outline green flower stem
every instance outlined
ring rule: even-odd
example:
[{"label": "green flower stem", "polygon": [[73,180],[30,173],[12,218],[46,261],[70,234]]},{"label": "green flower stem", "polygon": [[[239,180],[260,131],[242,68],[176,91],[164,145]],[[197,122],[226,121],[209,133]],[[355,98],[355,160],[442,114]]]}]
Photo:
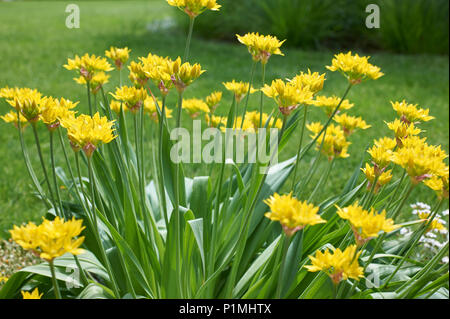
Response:
[{"label": "green flower stem", "polygon": [[49,260],[49,264],[52,277],[52,282],[54,290],[56,300],[57,299],[62,299],[58,283],[56,277],[54,266],[54,263],[52,259],[50,262]]},{"label": "green flower stem", "polygon": [[87,93],[89,109],[89,114],[92,118],[93,114],[93,111],[91,101],[91,96],[90,85],[90,81],[88,80],[86,80]]},{"label": "green flower stem", "polygon": [[282,284],[283,280],[283,273],[286,261],[286,259],[291,240],[291,236],[285,236],[282,255],[282,260],[280,266],[279,275],[276,292],[276,298],[280,299],[282,297],[281,294]]},{"label": "green flower stem", "polygon": [[403,172],[398,184],[393,194],[389,200],[388,204],[385,206],[386,210],[389,210],[392,204],[397,196],[398,193],[400,189],[405,177],[406,177],[406,170],[403,170]]},{"label": "green flower stem", "polygon": [[184,54],[183,61],[187,61],[189,57],[190,47],[192,37],[195,18],[191,17],[190,19],[188,36],[187,38],[185,50]]},{"label": "green flower stem", "polygon": [[55,210],[56,211],[57,211],[52,189],[49,180],[46,167],[45,162],[43,158],[42,152],[39,139],[37,130],[36,125],[35,123],[32,123],[32,127],[34,135],[36,147],[37,147],[38,154],[42,168],[44,175],[45,181],[47,185],[50,196],[51,201]]},{"label": "green flower stem", "polygon": [[374,180],[368,193],[365,194],[368,195],[364,197],[364,201],[362,203],[363,209],[367,210],[370,206],[373,198],[375,188],[378,182],[379,178],[379,176],[375,176]]},{"label": "green flower stem", "polygon": [[136,158],[137,170],[138,180],[138,184],[140,200],[140,207],[141,205],[140,213],[141,211],[140,217],[143,222],[144,218],[144,213],[145,215],[144,208],[145,210],[144,196],[142,193],[143,185],[142,174],[141,174],[143,163],[141,162],[141,158],[140,151],[141,153],[140,143],[140,139],[143,137],[138,135],[140,135],[140,113],[142,109],[142,107],[141,107],[138,114],[134,114],[134,124],[135,138]]},{"label": "green flower stem", "polygon": [[107,119],[112,120],[113,120],[113,117],[109,102],[108,101],[106,94],[105,94],[103,86],[101,86],[101,90],[104,103],[105,107],[107,110],[109,118]]},{"label": "green flower stem", "polygon": [[83,194],[85,210],[86,210],[87,216],[90,216],[89,208],[89,204],[87,198],[87,196],[84,190],[83,182],[82,178],[80,165],[79,158],[79,152],[74,152],[75,156],[76,165],[77,169],[78,177],[81,190],[81,194]]},{"label": "green flower stem", "polygon": [[291,188],[293,191],[294,189],[297,174],[299,159],[303,142],[304,133],[306,124],[307,114],[308,106],[306,105],[304,105],[304,111],[303,122],[301,132],[296,160]]},{"label": "green flower stem", "polygon": [[249,99],[252,86],[254,78],[254,75],[257,63],[255,60],[252,64],[250,80],[245,102],[242,114],[241,130],[242,130],[244,121],[245,119],[248,106]]},{"label": "green flower stem", "polygon": [[425,225],[419,230],[419,234],[416,238],[411,246],[399,263],[395,269],[388,278],[385,282],[382,287],[383,288],[387,287],[389,283],[392,279],[397,273],[408,257],[409,257],[416,246],[420,239],[426,231],[431,223],[434,219],[438,212],[444,200],[440,200],[440,201],[431,217]]},{"label": "green flower stem", "polygon": [[159,121],[159,148],[158,152],[159,158],[159,179],[158,177],[160,188],[161,204],[164,218],[166,226],[168,227],[169,223],[167,208],[167,201],[165,192],[163,166],[164,162],[163,157],[163,134],[164,124],[166,116],[166,98],[164,95],[162,99],[161,115]]},{"label": "green flower stem", "polygon": [[[263,91],[261,91],[260,98],[260,116],[259,127],[262,127],[262,118],[264,99],[264,95]],[[261,88],[263,88],[265,84],[266,72],[266,64],[262,63],[262,82]]]},{"label": "green flower stem", "polygon": [[[23,128],[20,121],[18,121],[18,130],[22,153],[28,173],[30,176],[34,186],[37,192],[42,199],[48,210],[52,205],[49,203],[49,199],[45,196],[40,184],[37,178],[33,168],[30,162],[30,161],[27,148],[24,141],[23,134]],[[16,110],[17,116],[20,119],[20,115],[18,110]]]},{"label": "green flower stem", "polygon": [[311,202],[315,196],[317,192],[327,181],[331,172],[335,161],[335,157],[334,156],[330,162],[329,160],[329,164],[327,169],[320,179],[313,191],[309,197],[308,202]]},{"label": "green flower stem", "polygon": [[87,157],[90,187],[91,197],[91,201],[93,221],[93,227],[94,225],[93,233],[95,234],[98,244],[100,248],[100,251],[105,262],[107,271],[113,285],[114,293],[117,298],[120,298],[120,295],[116,279],[112,271],[111,265],[109,260],[106,254],[100,235],[98,227],[96,210],[95,199],[95,194],[94,190],[95,186],[95,181],[92,166],[92,162],[91,157]]},{"label": "green flower stem", "polygon": [[83,285],[87,286],[89,282],[88,278],[87,278],[86,274],[83,269],[77,255],[73,255],[74,257],[74,259],[80,272],[81,282],[82,280]]},{"label": "green flower stem", "polygon": [[51,160],[52,172],[54,187],[55,187],[55,191],[59,207],[60,217],[64,217],[64,212],[60,194],[57,181],[56,172],[56,168],[54,154],[54,132],[50,131],[49,130],[50,142],[50,152]]}]

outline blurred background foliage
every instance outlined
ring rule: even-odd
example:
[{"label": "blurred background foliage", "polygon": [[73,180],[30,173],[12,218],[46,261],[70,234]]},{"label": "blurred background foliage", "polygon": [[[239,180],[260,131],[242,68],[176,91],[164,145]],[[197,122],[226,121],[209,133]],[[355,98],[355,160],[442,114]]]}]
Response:
[{"label": "blurred background foliage", "polygon": [[[288,39],[286,45],[309,49],[336,48],[347,48],[367,50],[384,50],[392,52],[418,54],[416,53],[449,54],[449,0],[322,0],[318,1],[300,0],[221,0],[222,7],[220,16],[213,12],[206,12],[196,23],[196,33],[204,37],[225,40],[235,40],[235,33],[257,32],[274,35],[282,39]],[[380,9],[380,29],[368,29],[365,24],[366,17],[371,13],[366,13],[366,7],[370,4],[377,4]],[[187,22],[183,15],[175,15],[179,24],[187,28]]]}]

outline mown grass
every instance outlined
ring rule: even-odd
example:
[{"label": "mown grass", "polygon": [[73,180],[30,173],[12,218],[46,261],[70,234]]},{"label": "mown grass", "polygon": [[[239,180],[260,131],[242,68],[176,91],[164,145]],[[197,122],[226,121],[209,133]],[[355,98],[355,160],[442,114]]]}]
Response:
[{"label": "mown grass", "polygon": [[[163,0],[149,1],[78,1],[81,11],[81,29],[69,29],[65,28],[65,2],[24,2],[0,3],[0,86],[23,86],[37,88],[45,94],[80,101],[80,111],[87,111],[87,100],[84,89],[73,81],[74,73],[65,70],[62,66],[68,57],[87,52],[100,55],[111,46],[127,46],[132,49],[132,60],[149,52],[174,58],[183,54],[186,35],[175,27],[161,27],[174,12]],[[373,139],[388,133],[384,121],[391,121],[395,115],[390,106],[390,101],[406,99],[430,109],[436,120],[422,125],[430,142],[442,144],[448,152],[449,124],[449,89],[448,56],[432,56],[424,55],[410,56],[375,53],[370,61],[381,67],[386,76],[377,81],[368,82],[353,88],[348,98],[356,105],[349,113],[361,116],[373,127],[369,130],[357,133],[351,138],[350,159],[338,160],[323,196],[339,191],[363,156],[363,151]],[[38,220],[45,212],[42,203],[34,198],[21,153],[16,130],[10,125],[0,122],[0,237],[7,237],[7,231],[12,225],[30,220]],[[207,41],[194,37],[191,49],[191,61],[200,63],[207,72],[186,93],[187,97],[204,97],[214,90],[224,90],[221,83],[233,79],[248,81],[252,61],[245,48],[239,44]],[[267,80],[290,77],[309,68],[314,71],[326,72],[325,65],[329,64],[335,52],[316,52],[293,49],[285,49],[285,57],[273,57],[268,65]],[[341,95],[345,90],[346,82],[340,75],[327,72],[327,79],[323,93]],[[419,200],[429,202],[435,197],[422,186],[412,196],[412,201]],[[224,92],[224,100],[217,113],[226,114],[231,101],[231,95]],[[187,165],[188,176],[208,173],[198,165]],[[320,109],[311,109],[310,120],[326,120]],[[45,127],[40,127],[44,151],[48,152],[49,145]],[[26,139],[32,155],[35,151],[31,130],[27,130]],[[289,145],[281,159],[285,159],[295,154],[297,145]],[[256,109],[259,97],[255,93],[250,99],[250,109]],[[116,73],[105,89],[112,90],[119,80]],[[265,111],[269,112],[274,106],[273,102],[265,99]],[[5,102],[1,102],[0,113],[4,115],[9,109]],[[175,93],[169,96],[169,107],[175,107]],[[37,171],[39,167],[37,156],[32,156],[33,164]],[[190,120],[184,115],[183,126],[190,127]],[[308,157],[299,171],[304,172],[308,164]],[[58,155],[58,163],[63,166],[62,155]]]}]

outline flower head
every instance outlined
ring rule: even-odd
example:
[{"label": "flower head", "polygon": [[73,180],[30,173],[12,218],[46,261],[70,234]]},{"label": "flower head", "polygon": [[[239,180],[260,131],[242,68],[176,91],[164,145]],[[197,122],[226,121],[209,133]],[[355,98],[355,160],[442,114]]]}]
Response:
[{"label": "flower head", "polygon": [[4,90],[0,96],[6,98],[6,101],[13,107],[31,123],[35,123],[39,120],[41,112],[41,103],[43,98],[41,93],[36,90],[34,90],[27,88],[16,88],[12,89]]},{"label": "flower head", "polygon": [[362,172],[364,173],[366,177],[369,182],[367,188],[371,189],[375,180],[377,176],[378,178],[374,189],[374,193],[378,193],[378,190],[383,186],[390,182],[392,178],[392,170],[384,171],[380,173],[376,170],[374,166],[370,166],[367,162],[365,168],[361,168]]},{"label": "flower head", "polygon": [[62,98],[60,100],[50,97],[44,97],[41,102],[41,112],[40,117],[44,123],[50,131],[54,131],[60,124],[61,119],[64,119],[68,117],[73,117],[75,113],[74,111],[71,111],[71,109],[75,108],[78,102],[73,102],[69,100]]},{"label": "flower head", "polygon": [[72,148],[76,151],[82,149],[89,158],[93,153],[102,143],[109,143],[115,138],[113,126],[115,121],[110,121],[105,117],[100,117],[98,111],[93,117],[83,114],[77,117],[69,117],[62,120],[61,125],[67,129],[68,135]]},{"label": "flower head", "polygon": [[380,68],[369,63],[368,61],[370,57],[361,57],[357,54],[353,55],[350,51],[346,54],[340,53],[336,55],[332,61],[332,65],[326,68],[333,72],[337,71],[341,72],[352,84],[356,84],[360,83],[365,80],[370,79],[376,80],[384,75],[380,70]]},{"label": "flower head", "polygon": [[[322,96],[316,96],[312,103],[315,106],[322,108],[329,117],[331,116],[339,104],[341,100],[342,99],[334,95],[330,97]],[[355,105],[351,103],[346,99],[344,100],[343,100],[340,106],[340,110],[346,110],[350,109]]]},{"label": "flower head", "polygon": [[257,62],[261,61],[263,64],[267,64],[269,58],[273,55],[285,55],[281,52],[280,48],[286,40],[280,41],[274,36],[266,35],[268,36],[259,35],[259,33],[248,33],[243,36],[236,35],[239,41],[247,47],[249,52],[252,56],[254,61]]},{"label": "flower head", "polygon": [[115,63],[116,67],[118,70],[122,69],[124,64],[128,61],[131,50],[126,47],[125,48],[121,48],[113,47],[111,45],[110,50],[105,50],[105,55],[109,58]]},{"label": "flower head", "polygon": [[220,128],[218,127],[221,126],[225,127],[227,123],[227,119],[226,117],[216,116],[214,115],[210,116],[209,114],[205,114],[206,124],[210,127]]},{"label": "flower head", "polygon": [[[351,143],[347,141],[346,137],[342,128],[338,125],[330,124],[327,128],[325,134],[321,137],[317,139],[316,143],[317,149],[321,149],[322,153],[326,155],[330,160],[334,158],[345,158],[349,157],[348,148]],[[313,133],[310,137],[314,140],[320,132],[324,129],[322,124],[318,122],[315,122],[307,125],[307,129]]]},{"label": "flower head", "polygon": [[[18,119],[17,112],[15,111],[10,111],[4,115],[0,116],[1,119],[7,123],[13,123],[18,129]],[[23,115],[19,113],[19,116],[22,129],[27,125],[28,121]]]},{"label": "flower head", "polygon": [[75,255],[81,254],[84,251],[78,247],[84,242],[84,237],[78,237],[85,227],[82,224],[82,220],[76,220],[74,219],[66,221],[56,216],[53,222],[44,218],[42,224],[38,226],[31,222],[24,226],[19,227],[15,226],[10,232],[13,240],[17,242],[23,248],[27,250],[32,250],[42,258],[50,262],[54,259],[68,253]]},{"label": "flower head", "polygon": [[90,81],[95,74],[95,73],[103,71],[104,72],[108,72],[113,70],[112,66],[107,62],[106,58],[102,57],[98,57],[94,55],[90,55],[86,53],[86,54],[81,57],[80,58],[77,54],[74,59],[68,59],[68,63],[64,67],[69,70],[77,70],[81,76],[85,78],[86,81]]},{"label": "flower head", "polygon": [[357,203],[344,208],[338,208],[338,214],[341,218],[349,221],[352,227],[357,245],[361,246],[365,243],[373,238],[376,238],[381,231],[390,232],[400,227],[393,224],[395,223],[391,218],[386,218],[386,212],[384,209],[379,215],[373,208],[369,211],[365,210]]},{"label": "flower head", "polygon": [[187,99],[183,100],[182,108],[186,110],[190,116],[192,118],[196,118],[201,112],[205,113],[209,113],[209,108],[207,104],[202,100],[193,98],[194,99]]},{"label": "flower head", "polygon": [[172,6],[177,7],[182,10],[192,18],[196,17],[202,13],[207,10],[217,11],[222,7],[217,2],[217,0],[167,0],[168,4]]},{"label": "flower head", "polygon": [[425,223],[429,223],[428,227],[426,231],[426,232],[435,231],[445,231],[447,230],[443,223],[445,222],[441,221],[435,218],[430,222],[431,213],[427,212],[419,211],[418,214],[419,218],[422,219]]},{"label": "flower head", "polygon": [[299,87],[291,82],[285,83],[282,79],[278,79],[273,81],[271,85],[265,85],[265,87],[261,89],[264,94],[269,97],[274,99],[278,105],[281,113],[286,116],[290,115],[292,111],[298,108],[299,104],[308,104],[312,103],[313,99],[313,92],[309,91],[309,87]]},{"label": "flower head", "polygon": [[429,109],[423,110],[425,109],[418,108],[418,105],[409,104],[404,100],[401,102],[391,102],[393,108],[401,118],[402,121],[407,123],[407,124],[424,121],[425,122],[435,118],[429,115]]},{"label": "flower head", "polygon": [[209,108],[211,113],[214,113],[220,102],[222,98],[223,93],[220,91],[216,91],[207,96],[205,100]]},{"label": "flower head", "polygon": [[294,83],[297,87],[301,89],[306,87],[314,94],[315,94],[322,90],[324,85],[325,78],[325,74],[320,74],[317,72],[310,73],[312,72],[308,68],[308,73],[301,72],[300,74],[295,76],[290,82]]},{"label": "flower head", "polygon": [[297,231],[309,225],[314,225],[322,223],[326,223],[327,222],[318,215],[319,207],[316,207],[312,204],[307,203],[306,201],[302,202],[292,196],[292,193],[285,195],[280,195],[276,193],[275,194],[263,202],[270,207],[270,212],[265,214],[266,217],[274,221],[279,221],[283,228],[283,229],[287,236],[292,236]]},{"label": "flower head", "polygon": [[398,119],[395,119],[394,122],[390,122],[386,124],[390,130],[394,132],[395,137],[397,141],[397,145],[401,147],[403,146],[402,139],[412,136],[416,136],[422,132],[422,130],[416,127],[415,127],[413,123],[406,123]]},{"label": "flower head", "polygon": [[23,299],[41,299],[41,298],[43,295],[43,293],[39,293],[38,288],[36,288],[30,293],[31,292],[21,291],[21,292]]},{"label": "flower head", "polygon": [[197,63],[192,65],[188,62],[182,63],[180,56],[172,63],[172,75],[171,77],[172,81],[179,92],[183,92],[187,86],[191,85],[198,77],[206,71],[201,69],[201,65]]},{"label": "flower head", "polygon": [[334,118],[334,120],[342,126],[344,130],[345,135],[348,136],[352,134],[356,128],[363,129],[363,130],[367,129],[371,127],[371,125],[367,125],[367,123],[360,117],[358,117],[350,116],[344,113],[343,115],[337,114]]},{"label": "flower head", "polygon": [[172,76],[174,73],[174,67],[176,62],[167,57],[165,58],[149,53],[147,57],[140,58],[144,75],[148,78],[151,79],[158,88],[163,96],[166,96],[174,85]]},{"label": "flower head", "polygon": [[248,94],[246,93],[252,94],[256,92],[258,90],[255,90],[252,86],[249,91],[249,88],[250,84],[242,81],[238,82],[234,80],[230,81],[232,82],[224,82],[223,84],[227,90],[233,92],[235,96],[236,102],[238,103]]},{"label": "flower head", "polygon": [[123,86],[116,89],[115,93],[109,93],[117,100],[123,102],[130,111],[135,114],[143,105],[145,100],[147,97],[147,93],[145,88],[139,88],[133,87]]},{"label": "flower head", "polygon": [[444,169],[443,170],[443,174],[440,176],[434,175],[429,179],[424,181],[424,184],[436,192],[437,196],[441,199],[448,199],[449,197],[449,168],[448,166]]},{"label": "flower head", "polygon": [[309,256],[312,264],[304,267],[311,272],[324,271],[332,280],[334,284],[338,284],[342,280],[346,280],[350,278],[357,280],[364,277],[363,267],[360,267],[358,261],[361,251],[357,253],[357,246],[355,245],[348,246],[343,252],[338,248],[331,251],[328,249],[324,252],[317,250],[315,256]]},{"label": "flower head", "polygon": [[132,61],[128,67],[129,71],[129,78],[135,87],[140,88],[144,87],[146,84],[149,78],[144,68],[145,68],[144,64],[142,62],[138,62]]}]

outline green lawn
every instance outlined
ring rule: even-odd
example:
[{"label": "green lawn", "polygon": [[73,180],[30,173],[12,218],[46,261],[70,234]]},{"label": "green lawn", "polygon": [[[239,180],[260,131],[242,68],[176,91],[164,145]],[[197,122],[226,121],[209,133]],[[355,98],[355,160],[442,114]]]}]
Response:
[{"label": "green lawn", "polygon": [[[46,95],[60,96],[79,101],[81,110],[87,111],[87,101],[84,88],[73,82],[74,73],[66,70],[62,67],[68,57],[87,52],[100,55],[111,46],[127,46],[132,49],[132,60],[149,52],[174,58],[184,53],[185,31],[174,28],[157,28],[165,24],[157,22],[179,13],[173,10],[162,0],[149,1],[93,1],[77,2],[81,10],[81,29],[67,29],[64,23],[66,18],[65,7],[68,2],[0,2],[0,86],[23,86],[37,88]],[[350,158],[338,161],[326,189],[328,193],[339,191],[361,158],[364,148],[375,138],[383,136],[387,131],[384,121],[391,121],[395,115],[390,106],[390,101],[406,99],[429,109],[437,119],[422,126],[426,130],[430,142],[442,144],[448,153],[449,125],[449,63],[448,56],[410,56],[376,53],[371,60],[386,74],[383,78],[357,86],[350,92],[349,99],[356,105],[349,113],[362,116],[373,127],[365,132],[358,132],[352,139]],[[32,196],[30,182],[22,158],[16,130],[10,125],[0,122],[0,237],[7,237],[7,230],[14,223],[40,219],[45,212],[42,204]],[[191,51],[191,61],[198,62],[208,71],[186,93],[186,97],[204,97],[214,90],[223,90],[222,82],[233,79],[249,81],[251,59],[245,47],[236,43],[226,43],[205,41],[194,36]],[[325,65],[329,65],[335,52],[312,52],[295,49],[284,49],[285,57],[273,57],[268,66],[267,79],[291,77],[300,71],[309,68],[314,71],[326,72]],[[340,75],[327,72],[327,79],[323,93],[342,95],[347,83]],[[430,201],[430,193],[423,186],[412,196],[412,200]],[[225,93],[222,105],[218,112],[225,114],[232,97]],[[320,110],[313,109],[309,118],[324,121],[325,117]],[[288,147],[282,158],[291,157],[296,151],[296,142]],[[26,137],[30,149],[35,153],[31,130],[27,130]],[[251,98],[250,107],[256,110],[258,98],[256,94]],[[268,98],[265,102],[265,111],[269,111],[275,106]],[[1,101],[0,114],[6,113],[9,107]],[[106,88],[111,91],[118,80],[116,76]],[[193,176],[199,167],[188,167],[188,175]],[[40,167],[36,156],[32,156],[34,168]],[[48,139],[44,138],[42,147],[48,152]],[[173,93],[168,103],[173,107],[176,97]],[[41,126],[41,137],[47,130]],[[189,126],[188,120],[184,119],[184,125]]]}]

